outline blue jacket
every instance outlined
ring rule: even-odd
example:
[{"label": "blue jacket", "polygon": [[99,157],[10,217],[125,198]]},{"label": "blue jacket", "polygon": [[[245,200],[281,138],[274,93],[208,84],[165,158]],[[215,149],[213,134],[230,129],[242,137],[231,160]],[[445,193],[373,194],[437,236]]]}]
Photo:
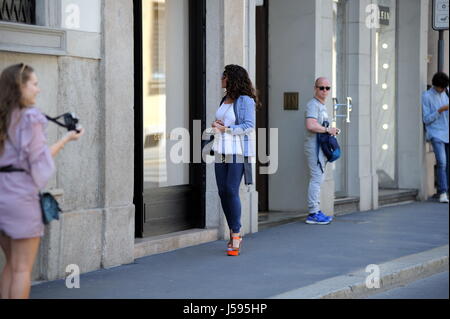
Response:
[{"label": "blue jacket", "polygon": [[[234,102],[234,110],[236,118],[236,124],[232,125],[228,128],[226,132],[233,135],[238,135],[242,141],[243,145],[244,156],[249,157],[255,156],[255,117],[256,119],[255,101],[251,97],[247,96],[241,96]],[[221,101],[221,105],[224,102],[225,98]]]}]

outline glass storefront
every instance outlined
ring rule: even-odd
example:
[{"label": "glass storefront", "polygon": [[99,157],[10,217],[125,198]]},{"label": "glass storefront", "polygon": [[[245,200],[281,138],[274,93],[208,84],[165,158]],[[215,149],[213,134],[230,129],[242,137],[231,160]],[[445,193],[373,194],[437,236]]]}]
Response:
[{"label": "glass storefront", "polygon": [[[188,2],[181,0],[142,0],[143,16],[143,105],[144,171],[144,189],[148,189],[189,184],[189,170],[188,163],[181,163],[170,160],[170,151],[173,145],[179,141],[171,133],[187,132],[189,125],[189,84],[188,77],[189,73],[188,20]],[[184,136],[186,143],[190,142],[188,136]],[[183,151],[189,152],[188,145]],[[188,159],[189,154],[185,154]]]},{"label": "glass storefront", "polygon": [[375,68],[374,83],[373,87],[374,93],[374,123],[376,131],[376,146],[375,161],[376,169],[379,181],[379,188],[397,188],[396,167],[396,148],[397,150],[396,133],[396,0],[378,0],[380,12],[379,28],[375,31]]},{"label": "glass storefront", "polygon": [[154,236],[201,227],[204,219],[201,204],[202,181],[197,182],[192,176],[202,176],[201,172],[190,164],[191,148],[190,120],[194,113],[190,90],[196,85],[191,85],[189,69],[192,55],[190,43],[193,39],[191,29],[193,22],[189,13],[201,10],[195,7],[203,2],[179,0],[141,0],[142,34],[141,42],[142,48],[141,72],[142,98],[142,112],[138,121],[141,123],[143,137],[142,162],[142,185],[138,185],[138,197],[142,196],[142,208],[137,215],[136,222],[137,236],[142,237]]}]

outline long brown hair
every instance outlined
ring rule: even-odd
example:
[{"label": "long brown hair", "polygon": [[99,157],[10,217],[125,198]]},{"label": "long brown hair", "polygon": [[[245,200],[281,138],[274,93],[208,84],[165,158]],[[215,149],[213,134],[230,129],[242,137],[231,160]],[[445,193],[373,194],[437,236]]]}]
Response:
[{"label": "long brown hair", "polygon": [[251,97],[255,102],[256,107],[258,108],[260,104],[257,94],[256,89],[254,88],[247,71],[242,67],[238,65],[226,65],[224,71],[223,76],[227,78],[227,83],[226,92],[229,97],[235,100],[240,96],[245,95]]},{"label": "long brown hair", "polygon": [[22,63],[20,64],[12,65],[3,71],[0,76],[0,156],[3,152],[5,143],[8,138],[8,129],[10,122],[12,112],[17,108],[22,109],[26,107],[21,102],[22,93],[21,92],[21,85],[25,84],[29,79],[34,70],[29,66]]}]

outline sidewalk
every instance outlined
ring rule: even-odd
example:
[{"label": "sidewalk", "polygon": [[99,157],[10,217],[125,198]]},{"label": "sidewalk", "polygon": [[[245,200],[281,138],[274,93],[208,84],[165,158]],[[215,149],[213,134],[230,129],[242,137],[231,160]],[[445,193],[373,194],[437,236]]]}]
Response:
[{"label": "sidewalk", "polygon": [[430,258],[438,253],[448,260],[448,250],[449,236],[449,205],[429,201],[383,208],[376,211],[360,212],[338,217],[329,225],[323,226],[309,225],[299,222],[284,225],[268,229],[244,238],[242,255],[238,257],[229,257],[225,255],[226,241],[218,241],[138,259],[132,264],[81,275],[80,281],[81,289],[67,289],[64,280],[42,283],[32,287],[31,297],[36,299],[45,298],[115,298],[222,299],[258,299],[269,298],[305,287],[311,287],[321,282],[363,270],[370,264],[385,264],[397,259],[416,261],[412,255],[418,254],[423,259]]}]

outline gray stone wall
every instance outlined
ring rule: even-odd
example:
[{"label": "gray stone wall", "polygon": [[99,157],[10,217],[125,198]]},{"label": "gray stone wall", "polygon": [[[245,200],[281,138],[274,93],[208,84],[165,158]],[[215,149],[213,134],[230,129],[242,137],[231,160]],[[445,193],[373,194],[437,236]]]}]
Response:
[{"label": "gray stone wall", "polygon": [[[278,161],[278,171],[274,174],[269,176],[269,209],[276,211],[292,211],[307,212],[307,191],[309,180],[309,171],[306,165],[307,161],[304,153],[305,125],[305,106],[314,96],[314,82],[317,76],[328,76],[332,73],[328,66],[322,65],[319,48],[327,44],[328,34],[325,39],[318,28],[322,20],[330,20],[326,17],[322,18],[322,14],[328,14],[319,8],[320,4],[310,1],[286,0],[281,6],[274,1],[269,2],[269,115],[269,128],[278,128],[279,132]],[[299,110],[283,110],[283,97],[285,92],[299,92]],[[331,186],[329,167],[327,169],[326,183],[322,190],[322,203],[328,207],[332,206],[333,200],[327,197],[328,193],[333,194],[333,190],[327,190]]]},{"label": "gray stone wall", "polygon": [[[46,229],[34,271],[34,279],[50,280],[64,277],[67,264],[77,264],[82,272],[133,262],[135,209],[133,204],[134,158],[133,1],[121,0],[110,1],[102,0],[102,33],[92,33],[70,31],[58,32],[57,39],[66,41],[65,45],[58,44],[57,48],[22,48],[1,43],[0,70],[14,63],[25,62],[36,69],[42,91],[37,104],[43,112],[54,115],[73,110],[80,118],[87,132],[80,142],[68,144],[56,160],[57,172],[47,187],[56,193],[64,211],[59,222],[54,222]],[[303,151],[304,129],[304,106],[313,94],[313,81],[318,76],[331,76],[331,0],[310,1],[285,0],[282,6],[270,2],[269,61],[270,102],[269,127],[279,128],[279,171],[269,176],[270,210],[307,211],[306,196],[308,174]],[[399,125],[399,161],[405,163],[403,156],[415,159],[399,170],[400,187],[421,188],[421,199],[431,192],[432,156],[416,126],[421,124],[418,111],[411,115],[409,107],[420,103],[418,92],[422,90],[434,67],[435,55],[433,44],[435,33],[426,30],[428,1],[399,0],[400,59],[399,70],[413,80],[415,95],[409,94],[411,82],[399,87],[399,112],[407,120]],[[374,131],[370,130],[373,113],[371,101],[371,63],[373,32],[365,27],[365,8],[371,1],[365,0],[349,5],[349,95],[353,97],[354,104],[348,149],[349,153],[349,195],[360,196],[360,210],[378,208],[378,180],[374,168]],[[251,1],[237,1],[227,5],[223,0],[207,0],[207,124],[212,122],[223,92],[219,84],[225,63],[238,63],[253,69],[254,50],[249,30],[254,17],[239,10],[250,12],[248,5]],[[225,238],[228,231],[217,191],[213,163],[207,166],[206,209],[206,227],[219,229],[220,237]],[[242,186],[243,233],[257,232],[257,193],[254,188]],[[322,194],[324,212],[331,214],[333,210],[334,184],[332,173],[329,166]],[[282,111],[283,92],[300,92],[300,111]],[[49,124],[48,131],[49,145],[65,134],[62,129]],[[427,54],[431,56],[427,71],[424,60]],[[421,170],[425,173],[419,177],[408,173]],[[4,263],[4,256],[0,254],[0,268]],[[36,41],[27,33],[26,41]],[[26,34],[26,28],[20,27],[21,33]],[[40,36],[47,31],[40,28]],[[331,100],[328,105],[331,114]]]},{"label": "gray stone wall", "polygon": [[101,190],[104,195],[105,218],[103,226],[104,242],[102,263],[104,267],[133,262],[134,240],[134,207],[133,203],[134,187],[134,74],[133,5],[132,1],[123,0],[117,1],[107,1],[103,0],[103,57],[101,65],[102,82],[101,93],[103,98],[105,114],[103,125],[105,138],[103,158],[104,162],[103,183]]}]

